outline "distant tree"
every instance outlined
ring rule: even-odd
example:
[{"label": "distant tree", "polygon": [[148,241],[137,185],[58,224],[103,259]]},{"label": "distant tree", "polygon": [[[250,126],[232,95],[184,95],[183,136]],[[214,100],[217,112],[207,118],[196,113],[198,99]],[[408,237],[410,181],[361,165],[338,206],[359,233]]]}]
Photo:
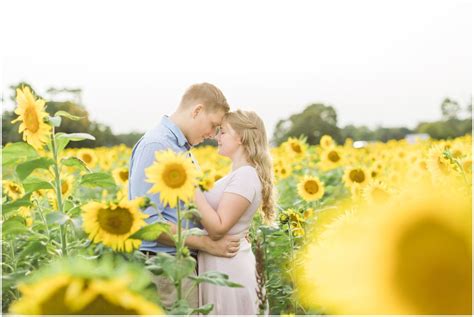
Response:
[{"label": "distant tree", "polygon": [[455,138],[467,134],[472,133],[472,118],[462,120],[458,119],[453,119],[431,122],[423,122],[418,125],[416,129],[417,133],[425,133],[429,134],[432,138],[437,139],[446,139]]},{"label": "distant tree", "polygon": [[143,135],[143,133],[137,132],[132,132],[130,133],[124,134],[120,134],[116,135],[117,142],[120,144],[124,144],[128,146],[129,147],[133,147]]},{"label": "distant tree", "polygon": [[406,135],[409,134],[413,133],[414,131],[405,127],[401,127],[389,128],[378,127],[374,132],[374,140],[383,141],[381,142],[386,142],[390,140],[399,140],[405,138]]},{"label": "distant tree", "polygon": [[324,135],[331,135],[339,144],[343,141],[340,129],[337,126],[337,114],[335,110],[332,106],[328,106],[318,103],[320,104],[312,104],[308,106],[300,113],[292,115],[287,119],[279,121],[276,126],[273,137],[273,142],[278,145],[285,141],[289,137],[298,137],[301,135],[306,136],[308,144],[319,144],[320,138]]},{"label": "distant tree", "polygon": [[456,119],[461,109],[460,105],[455,101],[451,99],[447,98],[445,98],[442,103],[441,105],[441,109],[442,115],[444,119]]},{"label": "distant tree", "polygon": [[345,140],[345,139],[350,138],[354,140],[354,141],[359,140],[364,140],[366,141],[375,140],[375,136],[373,131],[369,128],[365,126],[361,126],[347,125],[341,129],[342,138]]}]

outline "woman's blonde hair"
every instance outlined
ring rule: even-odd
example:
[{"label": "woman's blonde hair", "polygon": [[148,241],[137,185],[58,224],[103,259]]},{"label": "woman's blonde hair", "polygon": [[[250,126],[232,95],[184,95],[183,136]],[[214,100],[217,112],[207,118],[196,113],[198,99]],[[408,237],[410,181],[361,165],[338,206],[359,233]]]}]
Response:
[{"label": "woman's blonde hair", "polygon": [[248,160],[256,169],[262,184],[262,209],[266,221],[271,222],[274,217],[274,198],[273,175],[273,170],[271,156],[265,128],[264,124],[260,117],[253,111],[246,111],[238,110],[226,114],[223,121],[229,124],[236,133],[240,136],[243,147]]}]

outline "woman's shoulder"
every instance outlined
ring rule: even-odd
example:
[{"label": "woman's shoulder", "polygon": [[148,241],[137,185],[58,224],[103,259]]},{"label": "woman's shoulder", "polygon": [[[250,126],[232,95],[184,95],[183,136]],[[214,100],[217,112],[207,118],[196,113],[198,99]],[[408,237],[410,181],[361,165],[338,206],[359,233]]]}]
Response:
[{"label": "woman's shoulder", "polygon": [[248,165],[247,165],[240,167],[232,172],[231,179],[235,179],[239,181],[239,183],[248,184],[248,185],[253,184],[255,184],[258,188],[261,184],[260,183],[260,179],[258,175],[258,173],[255,167]]},{"label": "woman's shoulder", "polygon": [[250,176],[258,176],[257,170],[253,166],[249,165],[245,165],[243,166],[242,166],[233,171],[231,174],[235,175],[239,175],[239,176],[243,175]]}]

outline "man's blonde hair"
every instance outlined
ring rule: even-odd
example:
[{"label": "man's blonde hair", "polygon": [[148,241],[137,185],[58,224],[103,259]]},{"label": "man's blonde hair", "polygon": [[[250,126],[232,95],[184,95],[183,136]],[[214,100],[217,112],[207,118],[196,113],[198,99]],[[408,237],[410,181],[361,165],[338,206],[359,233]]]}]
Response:
[{"label": "man's blonde hair", "polygon": [[189,87],[184,94],[182,98],[179,106],[181,109],[185,109],[193,105],[199,104],[203,104],[206,112],[210,113],[214,113],[219,111],[223,111],[225,113],[229,112],[230,108],[224,95],[219,88],[209,83],[204,82],[204,83],[195,84]]}]

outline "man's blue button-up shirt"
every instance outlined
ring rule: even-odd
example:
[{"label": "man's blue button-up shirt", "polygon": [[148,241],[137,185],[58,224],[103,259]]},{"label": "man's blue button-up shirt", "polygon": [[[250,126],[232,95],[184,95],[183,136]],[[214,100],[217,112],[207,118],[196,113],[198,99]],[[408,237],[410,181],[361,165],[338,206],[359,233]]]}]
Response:
[{"label": "man's blue button-up shirt", "polygon": [[[145,169],[151,165],[155,159],[155,152],[170,149],[177,153],[189,151],[191,147],[181,130],[172,122],[168,116],[163,116],[161,122],[153,129],[147,132],[137,143],[133,149],[130,161],[129,174],[129,199],[133,199],[139,197],[148,196],[157,207],[149,207],[143,211],[150,216],[145,220],[149,224],[157,222],[159,218],[158,214],[159,212],[168,222],[177,223],[177,208],[169,208],[169,205],[164,206],[160,201],[160,194],[149,194],[148,192],[153,184],[146,182]],[[176,251],[175,247],[166,246],[155,241],[143,241],[140,247],[141,250],[174,254]],[[199,224],[189,221],[189,228],[197,227]]]}]

